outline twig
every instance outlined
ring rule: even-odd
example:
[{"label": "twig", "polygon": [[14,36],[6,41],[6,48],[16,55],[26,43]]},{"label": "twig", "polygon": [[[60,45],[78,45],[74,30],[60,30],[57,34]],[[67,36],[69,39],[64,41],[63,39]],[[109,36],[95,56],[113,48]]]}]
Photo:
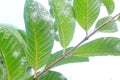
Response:
[{"label": "twig", "polygon": [[62,60],[66,57],[67,57],[72,54],[73,51],[77,48],[83,43],[86,41],[99,30],[106,25],[111,22],[115,20],[114,19],[120,15],[120,13],[118,13],[118,14],[109,19],[102,24],[90,34],[87,36],[78,44],[70,50],[64,54],[50,65],[41,72],[39,73],[38,74],[33,80],[37,80],[40,76],[41,78],[41,75],[45,73],[50,69],[56,64]]}]

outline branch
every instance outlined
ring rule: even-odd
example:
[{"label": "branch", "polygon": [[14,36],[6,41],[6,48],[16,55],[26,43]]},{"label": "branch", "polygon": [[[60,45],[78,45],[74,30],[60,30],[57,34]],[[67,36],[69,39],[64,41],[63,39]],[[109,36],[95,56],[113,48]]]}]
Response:
[{"label": "branch", "polygon": [[41,72],[40,71],[36,77],[35,76],[33,80],[37,80],[40,76],[41,78],[41,75],[45,73],[50,69],[56,64],[65,58],[71,55],[73,51],[86,41],[92,36],[99,30],[106,25],[111,22],[115,20],[113,19],[116,19],[120,14],[119,12],[118,14],[109,19],[102,24],[90,34],[84,38],[83,39],[82,41],[70,50],[64,54],[50,65]]}]

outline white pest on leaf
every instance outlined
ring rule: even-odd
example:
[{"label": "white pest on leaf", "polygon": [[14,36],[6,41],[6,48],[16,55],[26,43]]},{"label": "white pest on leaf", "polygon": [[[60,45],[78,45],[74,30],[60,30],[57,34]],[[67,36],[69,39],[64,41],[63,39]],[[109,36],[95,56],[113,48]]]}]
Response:
[{"label": "white pest on leaf", "polygon": [[13,55],[16,59],[18,57],[20,53],[17,51],[16,50],[13,54]]},{"label": "white pest on leaf", "polygon": [[65,0],[66,4],[71,4],[72,2],[72,0]]},{"label": "white pest on leaf", "polygon": [[51,21],[52,17],[50,15],[47,11],[42,5],[35,2],[32,3],[33,6],[31,7],[31,11],[34,11],[30,14],[31,16],[32,21],[37,22],[41,21],[40,20],[40,19],[46,21]]},{"label": "white pest on leaf", "polygon": [[23,57],[21,60],[21,61],[20,65],[24,65],[26,61],[26,57]]},{"label": "white pest on leaf", "polygon": [[68,17],[70,13],[71,10],[70,5],[71,4],[65,4],[65,5],[61,12],[60,11],[60,15],[65,15],[63,16]]}]

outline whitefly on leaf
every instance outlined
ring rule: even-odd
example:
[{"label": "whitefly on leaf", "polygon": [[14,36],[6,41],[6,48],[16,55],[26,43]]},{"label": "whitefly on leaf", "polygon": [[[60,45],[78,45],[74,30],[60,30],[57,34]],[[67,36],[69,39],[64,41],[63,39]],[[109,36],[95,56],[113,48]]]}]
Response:
[{"label": "whitefly on leaf", "polygon": [[[32,5],[36,5],[34,6],[29,7],[31,8],[32,11],[33,9],[33,13],[30,13],[31,17],[31,18],[34,22],[38,22],[40,18],[39,17],[41,17],[41,19],[45,20],[46,21],[50,21],[52,24],[53,22],[52,23],[51,19],[52,18],[48,12],[46,12],[46,10],[42,5],[37,3],[38,2],[33,1],[35,2],[32,2]],[[38,10],[38,8],[39,8],[39,9]]]},{"label": "whitefly on leaf", "polygon": [[19,51],[15,51],[13,54],[13,55],[16,59],[20,54],[20,52]]},{"label": "whitefly on leaf", "polygon": [[25,64],[27,60],[26,57],[23,57],[21,60],[21,61],[20,65],[24,65]]}]

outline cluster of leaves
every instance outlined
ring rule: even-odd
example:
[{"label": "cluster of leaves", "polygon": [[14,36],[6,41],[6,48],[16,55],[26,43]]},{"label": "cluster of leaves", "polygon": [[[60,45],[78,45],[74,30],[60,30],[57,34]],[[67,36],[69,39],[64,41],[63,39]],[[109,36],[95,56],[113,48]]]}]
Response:
[{"label": "cluster of leaves", "polygon": [[[68,47],[73,37],[73,36],[75,29],[75,25],[76,21],[79,23],[80,27],[81,27],[85,30],[87,35],[89,30],[92,26],[96,20],[100,12],[100,10],[101,4],[105,5],[106,8],[108,12],[108,16],[104,17],[106,18],[101,18],[96,24],[96,28],[108,19],[112,17],[110,16],[113,12],[115,7],[114,1],[112,0],[49,0],[50,10],[51,11],[47,11],[41,4],[36,1],[32,0],[26,0],[24,10],[24,16],[25,26],[26,30],[25,31],[16,29],[17,28],[12,27],[9,25],[0,25],[0,79],[5,80],[33,80],[33,74],[35,78],[36,77],[38,72],[45,69],[61,56],[71,49],[73,47]],[[114,55],[120,55],[120,49],[119,51],[120,45],[120,38],[108,37],[106,38],[100,38],[89,42],[84,44],[76,49],[73,53],[73,54],[61,60],[61,61],[54,65],[54,67],[69,63],[89,61],[89,56]],[[40,80],[67,80],[63,75],[57,72],[51,71],[49,70],[48,72],[41,76]],[[105,27],[99,30],[99,31],[104,32],[114,32],[118,31],[117,26],[115,21],[112,22],[104,26]],[[60,43],[63,48],[64,49],[55,53],[51,53],[53,47],[54,41],[55,40],[61,42]],[[120,17],[118,17],[119,21]]]}]

